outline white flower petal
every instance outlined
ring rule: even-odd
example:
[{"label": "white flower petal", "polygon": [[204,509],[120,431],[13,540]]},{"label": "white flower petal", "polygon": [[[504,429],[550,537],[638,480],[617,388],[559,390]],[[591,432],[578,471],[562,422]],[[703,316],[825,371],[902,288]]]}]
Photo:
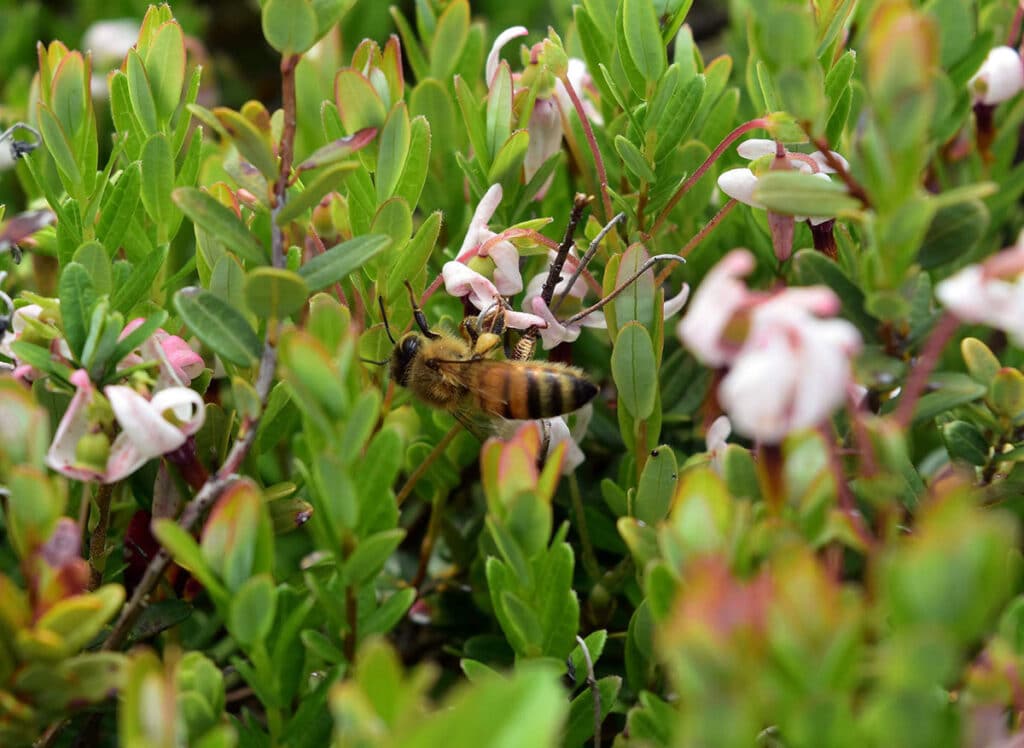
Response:
[{"label": "white flower petal", "polygon": [[506,29],[498,35],[493,44],[487,58],[485,68],[485,77],[488,88],[492,85],[496,74],[498,70],[501,49],[510,41],[515,38],[528,35],[529,31],[525,26],[514,26]]},{"label": "white flower petal", "polygon": [[750,273],[756,263],[753,256],[748,250],[732,250],[711,269],[695,292],[687,312],[677,327],[677,333],[685,346],[700,360],[708,366],[719,367],[728,363],[736,353],[736,349],[722,342],[723,332],[735,312],[755,297],[740,279]]},{"label": "white flower petal", "polygon": [[471,221],[462,245],[456,257],[460,258],[466,253],[479,245],[493,234],[492,232],[486,236],[481,236],[481,232],[486,231],[489,222],[501,201],[503,194],[501,185],[496,183],[489,188],[478,204]]},{"label": "white flower petal", "polygon": [[680,312],[685,305],[689,297],[690,291],[690,286],[684,282],[679,293],[674,297],[665,300],[663,310],[663,318],[667,319]]},{"label": "white flower petal", "polygon": [[525,180],[529,181],[549,158],[560,150],[562,141],[562,122],[558,107],[552,99],[536,99],[528,125],[529,143],[523,166]]},{"label": "white flower petal", "polygon": [[479,310],[483,311],[494,303],[501,295],[493,283],[484,276],[460,262],[456,261],[449,261],[442,267],[442,275],[447,293],[452,296],[461,297],[467,296],[472,304]]},{"label": "white flower petal", "polygon": [[95,389],[85,370],[78,369],[70,377],[70,382],[76,386],[76,391],[62,418],[47,454],[46,461],[49,467],[69,477],[79,480],[97,480],[103,476],[100,472],[76,466],[76,451],[78,443],[88,432],[89,421],[88,406],[94,395]]},{"label": "white flower petal", "polygon": [[736,168],[728,170],[720,175],[717,181],[719,188],[728,196],[740,202],[754,207],[763,208],[762,204],[754,200],[753,195],[758,179],[749,168]]},{"label": "white flower petal", "polygon": [[1024,88],[1024,70],[1020,56],[1016,50],[1007,46],[997,46],[990,51],[978,72],[968,81],[968,86],[977,102],[987,105],[996,105],[1013,97]]},{"label": "white flower petal", "polygon": [[771,139],[766,139],[752,138],[744,141],[737,146],[737,153],[743,158],[750,160],[754,160],[766,156],[776,154],[776,142]]}]

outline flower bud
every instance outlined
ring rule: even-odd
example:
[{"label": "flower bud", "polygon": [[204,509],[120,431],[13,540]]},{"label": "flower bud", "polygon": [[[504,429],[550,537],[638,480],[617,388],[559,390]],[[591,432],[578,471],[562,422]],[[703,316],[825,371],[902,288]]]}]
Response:
[{"label": "flower bud", "polygon": [[976,103],[993,106],[1011,98],[1024,88],[1024,70],[1019,53],[1009,46],[998,46],[991,50],[977,73],[969,80],[968,85]]}]

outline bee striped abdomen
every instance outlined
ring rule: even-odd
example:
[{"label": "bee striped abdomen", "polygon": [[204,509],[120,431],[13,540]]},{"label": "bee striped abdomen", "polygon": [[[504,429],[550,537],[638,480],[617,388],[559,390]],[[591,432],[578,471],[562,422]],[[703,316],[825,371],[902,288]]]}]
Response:
[{"label": "bee striped abdomen", "polygon": [[475,391],[478,403],[483,410],[504,418],[521,420],[547,418],[571,412],[583,406],[597,394],[597,387],[578,370],[554,364],[507,362],[488,362],[479,366]]}]

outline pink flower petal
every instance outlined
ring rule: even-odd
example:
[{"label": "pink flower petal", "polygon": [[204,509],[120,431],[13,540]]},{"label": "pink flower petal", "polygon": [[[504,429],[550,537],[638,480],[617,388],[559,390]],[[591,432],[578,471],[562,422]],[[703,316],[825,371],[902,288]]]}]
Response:
[{"label": "pink flower petal", "polygon": [[502,199],[503,191],[500,184],[494,184],[488,189],[479,202],[470,223],[462,245],[456,256],[460,260],[466,253],[480,245],[494,234],[488,231],[485,237],[482,232],[486,232],[488,224]]},{"label": "pink flower petal", "polygon": [[546,161],[561,149],[563,131],[561,114],[555,102],[551,99],[537,99],[528,124],[529,142],[523,166],[525,180],[529,181]]},{"label": "pink flower petal", "polygon": [[749,291],[745,283],[740,279],[750,273],[756,263],[753,256],[748,250],[732,250],[710,270],[694,294],[687,313],[677,327],[677,333],[685,346],[706,365],[720,367],[730,362],[738,350],[735,345],[722,340],[727,324],[740,308],[757,300],[758,295]]},{"label": "pink flower petal", "polygon": [[79,369],[71,375],[70,382],[76,386],[76,392],[62,418],[47,454],[46,463],[54,470],[77,480],[97,480],[103,476],[99,472],[77,466],[76,453],[78,442],[87,434],[89,423],[88,406],[94,395],[95,389],[85,370]]}]

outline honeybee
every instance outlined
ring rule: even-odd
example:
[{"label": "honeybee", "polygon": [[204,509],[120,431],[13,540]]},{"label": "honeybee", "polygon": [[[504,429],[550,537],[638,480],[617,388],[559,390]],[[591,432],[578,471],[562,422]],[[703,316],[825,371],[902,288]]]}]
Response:
[{"label": "honeybee", "polygon": [[396,342],[385,320],[385,330],[395,346],[389,361],[392,379],[427,404],[450,412],[473,433],[480,437],[495,429],[493,420],[530,420],[550,418],[577,410],[595,397],[598,388],[581,369],[557,363],[522,360],[503,360],[488,357],[502,345],[503,313],[501,307],[463,320],[459,335],[432,331],[409,286],[414,315],[419,331],[411,331]]}]

